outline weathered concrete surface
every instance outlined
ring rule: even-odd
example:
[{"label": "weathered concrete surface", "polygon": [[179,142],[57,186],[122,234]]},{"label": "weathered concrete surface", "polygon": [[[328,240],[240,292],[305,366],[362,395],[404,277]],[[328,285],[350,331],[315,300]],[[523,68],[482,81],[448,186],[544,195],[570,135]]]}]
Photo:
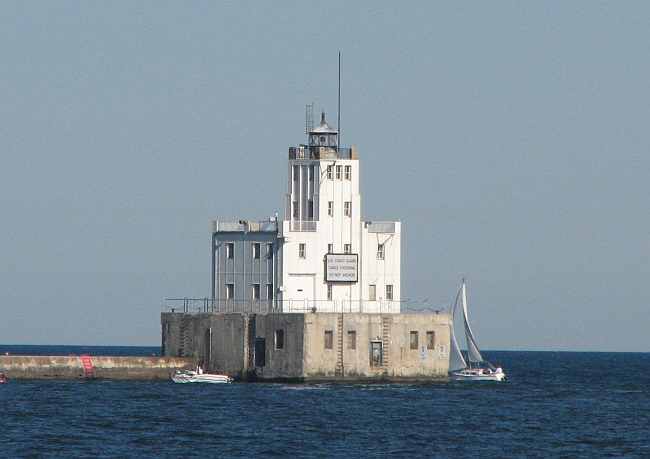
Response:
[{"label": "weathered concrete surface", "polygon": [[[94,377],[100,379],[150,380],[155,379],[166,379],[178,369],[192,368],[195,364],[194,359],[173,357],[91,356],[94,369]],[[0,356],[0,367],[6,374],[9,379],[77,379],[85,377],[83,367],[79,356]]]},{"label": "weathered concrete surface", "polygon": [[[252,314],[201,314],[163,313],[161,319],[163,334],[163,353],[167,356],[190,356],[210,371],[222,373],[241,379],[316,381],[325,380],[432,380],[446,378],[448,373],[450,340],[449,326],[450,318],[448,314],[422,313],[413,314],[321,313],[285,313],[258,315]],[[371,359],[372,342],[381,344],[383,355],[379,365]],[[263,357],[255,354],[255,342],[264,340]],[[281,349],[276,342],[276,332],[283,331],[284,341]],[[331,332],[332,340],[331,349],[325,346],[325,332]],[[411,348],[411,332],[417,332],[418,340],[416,348]],[[433,347],[427,341],[427,333],[434,333]],[[354,347],[350,343],[349,332],[354,332],[356,338]]]}]

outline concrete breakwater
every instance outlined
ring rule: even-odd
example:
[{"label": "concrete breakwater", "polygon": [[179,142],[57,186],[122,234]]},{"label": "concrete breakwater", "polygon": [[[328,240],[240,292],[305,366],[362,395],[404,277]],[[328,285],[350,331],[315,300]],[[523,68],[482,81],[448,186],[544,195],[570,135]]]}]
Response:
[{"label": "concrete breakwater", "polygon": [[166,379],[176,370],[192,368],[195,364],[194,359],[181,357],[94,356],[44,356],[6,355],[0,357],[0,371],[4,371],[9,379],[82,379],[87,378],[129,380],[143,380]]}]

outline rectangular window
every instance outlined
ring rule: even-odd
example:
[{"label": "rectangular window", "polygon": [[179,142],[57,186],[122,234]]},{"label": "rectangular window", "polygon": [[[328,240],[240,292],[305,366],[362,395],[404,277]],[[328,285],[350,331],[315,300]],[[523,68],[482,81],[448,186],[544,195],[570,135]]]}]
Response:
[{"label": "rectangular window", "polygon": [[226,258],[229,259],[234,259],[234,243],[226,243]]},{"label": "rectangular window", "polygon": [[253,301],[254,300],[259,300],[260,298],[260,284],[252,284],[252,292],[251,292]]},{"label": "rectangular window", "polygon": [[299,181],[300,172],[300,168],[298,165],[294,165],[293,168],[293,180],[295,181]]},{"label": "rectangular window", "polygon": [[346,165],[345,168],[345,179],[347,180],[351,180],[351,167],[350,165]]},{"label": "rectangular window", "polygon": [[334,245],[332,244],[328,244],[328,250],[327,248],[328,254],[330,254],[334,253],[333,250]]},{"label": "rectangular window", "polygon": [[347,348],[350,350],[356,350],[356,331],[352,330],[351,330],[347,332]]},{"label": "rectangular window", "polygon": [[267,258],[271,259],[273,256],[273,244],[271,243],[267,243]]},{"label": "rectangular window", "polygon": [[351,244],[344,244],[344,253],[346,254],[350,254],[351,252]]},{"label": "rectangular window", "polygon": [[342,167],[341,165],[337,165],[336,168],[336,179],[339,180],[341,179],[342,175]]},{"label": "rectangular window", "polygon": [[386,285],[385,289],[386,291],[386,295],[385,296],[386,300],[393,300],[393,286],[389,284],[390,285]]},{"label": "rectangular window", "polygon": [[384,244],[378,244],[377,251],[377,259],[380,260],[384,260]]},{"label": "rectangular window", "polygon": [[267,296],[266,296],[268,300],[272,300],[273,298],[273,284],[267,284],[266,288],[266,292]]},{"label": "rectangular window", "polygon": [[226,299],[234,299],[234,284],[226,284]]},{"label": "rectangular window", "polygon": [[300,243],[299,246],[299,258],[303,258],[302,259],[306,258],[306,244],[304,243]]},{"label": "rectangular window", "polygon": [[333,349],[333,331],[331,330],[326,330],[324,333],[324,345],[325,349]]},{"label": "rectangular window", "polygon": [[310,165],[309,168],[309,181],[313,181],[314,179],[314,165]]},{"label": "rectangular window", "polygon": [[417,350],[418,348],[418,332],[416,331],[411,331],[410,334],[410,349],[413,350]]},{"label": "rectangular window", "polygon": [[327,168],[327,179],[331,180],[333,177],[333,167],[332,165],[328,165]]},{"label": "rectangular window", "polygon": [[344,215],[348,217],[350,217],[352,212],[351,205],[352,204],[350,201],[346,201],[344,204]]},{"label": "rectangular window", "polygon": [[428,331],[426,332],[427,342],[427,349],[430,350],[434,350],[435,348],[435,332],[433,331]]},{"label": "rectangular window", "polygon": [[294,219],[298,219],[299,217],[299,202],[297,201],[293,201],[293,217]]},{"label": "rectangular window", "polygon": [[260,243],[252,243],[252,255],[253,259],[259,259],[260,257]]},{"label": "rectangular window", "polygon": [[308,218],[313,218],[314,214],[314,204],[312,199],[308,200]]},{"label": "rectangular window", "polygon": [[332,300],[333,296],[332,288],[332,284],[328,284],[327,287],[327,300],[330,301]]},{"label": "rectangular window", "polygon": [[280,330],[275,330],[274,339],[274,345],[276,350],[279,350],[284,349],[284,330],[282,329],[278,329]]},{"label": "rectangular window", "polygon": [[328,216],[333,216],[334,214],[334,202],[332,201],[328,201]]},{"label": "rectangular window", "polygon": [[369,284],[369,301],[376,301],[376,286],[375,284],[371,284],[370,286]]}]

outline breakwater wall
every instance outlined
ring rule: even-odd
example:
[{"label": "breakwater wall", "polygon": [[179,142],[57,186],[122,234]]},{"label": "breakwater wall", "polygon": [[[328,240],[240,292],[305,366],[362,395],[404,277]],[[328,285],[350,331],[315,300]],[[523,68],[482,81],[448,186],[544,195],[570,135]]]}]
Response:
[{"label": "breakwater wall", "polygon": [[166,379],[177,370],[192,368],[195,364],[195,359],[180,357],[91,356],[42,356],[6,355],[0,357],[0,371],[4,372],[9,379],[85,379],[89,378],[127,380],[145,380]]}]

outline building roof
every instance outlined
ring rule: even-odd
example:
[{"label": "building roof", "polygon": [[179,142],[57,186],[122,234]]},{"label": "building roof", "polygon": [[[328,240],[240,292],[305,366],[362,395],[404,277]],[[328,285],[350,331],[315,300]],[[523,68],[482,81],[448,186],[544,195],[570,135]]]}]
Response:
[{"label": "building roof", "polygon": [[326,122],[325,118],[325,114],[326,113],[322,112],[321,117],[321,121],[319,126],[311,130],[310,133],[319,134],[325,133],[330,134],[337,134],[337,130],[333,128]]}]

